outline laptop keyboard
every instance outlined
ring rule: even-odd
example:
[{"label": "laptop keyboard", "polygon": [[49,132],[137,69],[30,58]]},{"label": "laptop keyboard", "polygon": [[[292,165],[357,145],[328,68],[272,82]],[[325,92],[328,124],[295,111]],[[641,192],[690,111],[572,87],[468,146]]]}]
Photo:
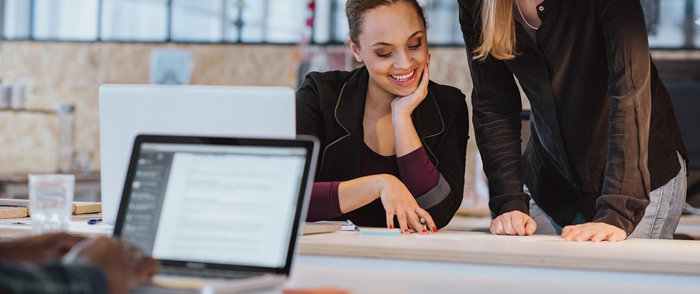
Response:
[{"label": "laptop keyboard", "polygon": [[179,267],[161,267],[160,274],[165,275],[180,276],[184,276],[204,278],[231,279],[242,279],[255,276],[263,275],[264,273],[257,272],[235,271],[228,270],[206,269],[198,269]]}]

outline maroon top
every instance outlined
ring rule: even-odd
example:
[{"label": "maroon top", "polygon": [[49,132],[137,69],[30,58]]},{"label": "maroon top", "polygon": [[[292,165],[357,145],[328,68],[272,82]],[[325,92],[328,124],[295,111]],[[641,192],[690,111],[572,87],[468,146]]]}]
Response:
[{"label": "maroon top", "polygon": [[[395,155],[389,156],[383,156],[376,153],[365,144],[363,150],[361,168],[361,176],[365,176],[379,174],[390,174],[395,176],[400,179],[412,194],[416,197],[425,193],[437,185],[439,178],[439,173],[435,166],[430,160],[423,146],[403,156],[397,158]],[[340,209],[338,198],[338,191],[339,181],[332,182],[315,182],[313,185],[307,217],[307,221],[327,220],[343,215]]]}]

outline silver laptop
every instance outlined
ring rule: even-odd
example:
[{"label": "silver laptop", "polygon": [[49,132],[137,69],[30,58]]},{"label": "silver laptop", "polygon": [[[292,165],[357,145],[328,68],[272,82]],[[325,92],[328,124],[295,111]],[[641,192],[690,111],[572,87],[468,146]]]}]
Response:
[{"label": "silver laptop", "polygon": [[231,293],[271,287],[283,283],[289,274],[294,253],[297,234],[302,231],[318,153],[318,144],[316,138],[301,136],[295,140],[176,136],[158,136],[140,135],[135,140],[116,223],[113,235],[139,246],[147,254],[161,261],[161,273],[155,277],[152,283],[138,289],[137,293]]},{"label": "silver laptop", "polygon": [[99,90],[100,147],[101,175],[101,190],[103,218],[108,224],[114,224],[121,195],[131,148],[135,137],[139,134],[193,135],[234,137],[269,138],[283,138],[292,139],[296,137],[295,120],[295,95],[293,89],[281,87],[242,87],[196,86],[130,85],[102,85]]}]

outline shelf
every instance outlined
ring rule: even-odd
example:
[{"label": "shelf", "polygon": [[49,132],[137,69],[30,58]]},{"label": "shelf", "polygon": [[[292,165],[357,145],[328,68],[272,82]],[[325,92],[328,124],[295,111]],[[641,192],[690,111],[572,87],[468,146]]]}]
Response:
[{"label": "shelf", "polygon": [[4,108],[0,108],[0,112],[4,112],[25,113],[34,113],[45,114],[54,115],[58,114],[56,110],[40,109],[24,109]]}]

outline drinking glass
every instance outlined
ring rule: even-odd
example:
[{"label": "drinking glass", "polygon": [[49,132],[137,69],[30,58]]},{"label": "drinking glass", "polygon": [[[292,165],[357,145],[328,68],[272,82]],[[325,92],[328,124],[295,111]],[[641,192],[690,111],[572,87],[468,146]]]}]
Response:
[{"label": "drinking glass", "polygon": [[52,232],[67,231],[71,222],[72,210],[74,193],[75,177],[71,174],[29,174],[29,184],[30,214],[32,221],[32,235],[37,235]]}]

